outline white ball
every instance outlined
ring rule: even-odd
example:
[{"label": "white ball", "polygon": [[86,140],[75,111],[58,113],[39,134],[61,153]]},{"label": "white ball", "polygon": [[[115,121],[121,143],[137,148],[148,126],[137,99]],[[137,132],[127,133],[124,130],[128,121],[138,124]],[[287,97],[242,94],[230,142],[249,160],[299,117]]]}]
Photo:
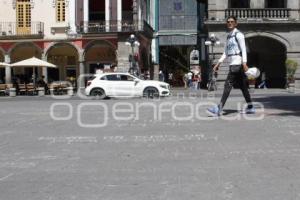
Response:
[{"label": "white ball", "polygon": [[260,70],[258,68],[254,67],[250,68],[245,72],[245,73],[249,79],[254,79],[259,77],[260,75]]}]

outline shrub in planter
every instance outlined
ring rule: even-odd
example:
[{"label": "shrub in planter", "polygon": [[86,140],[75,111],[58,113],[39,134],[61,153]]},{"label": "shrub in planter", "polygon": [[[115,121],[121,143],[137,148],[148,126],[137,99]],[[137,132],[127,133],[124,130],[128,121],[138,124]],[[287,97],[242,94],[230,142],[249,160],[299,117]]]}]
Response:
[{"label": "shrub in planter", "polygon": [[290,59],[287,59],[285,63],[286,67],[287,79],[288,83],[294,83],[295,79],[295,77],[294,76],[298,67],[298,63],[294,60]]}]

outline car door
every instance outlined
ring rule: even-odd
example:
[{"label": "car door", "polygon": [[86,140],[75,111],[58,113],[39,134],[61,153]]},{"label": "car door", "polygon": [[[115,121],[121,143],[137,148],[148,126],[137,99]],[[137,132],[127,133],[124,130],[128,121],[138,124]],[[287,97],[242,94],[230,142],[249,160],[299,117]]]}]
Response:
[{"label": "car door", "polygon": [[118,91],[120,92],[121,96],[132,97],[137,96],[137,89],[136,84],[137,82],[135,80],[136,78],[132,76],[124,74],[120,74],[120,82]]},{"label": "car door", "polygon": [[119,86],[120,84],[120,77],[116,74],[109,74],[104,76],[100,79],[104,81],[105,81],[105,91],[107,96],[120,96]]}]

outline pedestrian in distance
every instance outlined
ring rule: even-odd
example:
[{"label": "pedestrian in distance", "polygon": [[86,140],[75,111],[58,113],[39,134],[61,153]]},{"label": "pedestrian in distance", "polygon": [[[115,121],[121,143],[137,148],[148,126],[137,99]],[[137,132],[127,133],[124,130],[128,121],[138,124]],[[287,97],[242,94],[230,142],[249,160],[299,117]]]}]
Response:
[{"label": "pedestrian in distance", "polygon": [[184,74],[182,80],[183,78],[184,88],[186,89],[188,85],[188,74],[186,74],[188,73]]},{"label": "pedestrian in distance", "polygon": [[261,82],[258,86],[258,88],[266,88],[267,90],[266,83],[266,79],[265,72],[262,72],[261,75]]},{"label": "pedestrian in distance", "polygon": [[159,81],[164,82],[165,76],[164,78],[164,74],[160,69],[159,74]]},{"label": "pedestrian in distance", "polygon": [[188,78],[188,84],[187,82],[188,88],[192,88],[193,75],[194,75],[190,70],[187,74]]},{"label": "pedestrian in distance", "polygon": [[198,90],[198,86],[200,78],[198,73],[196,74],[194,74],[193,79],[193,88],[194,90]]},{"label": "pedestrian in distance", "polygon": [[41,78],[38,79],[37,83],[38,87],[43,87],[46,95],[47,93],[48,95],[49,90],[48,92],[49,89],[47,84],[44,79],[45,79],[45,76],[43,75],[42,74]]},{"label": "pedestrian in distance", "polygon": [[201,72],[200,72],[196,75],[198,75],[198,79],[197,88],[199,91],[201,88],[201,83],[202,79],[201,76]]},{"label": "pedestrian in distance", "polygon": [[227,78],[225,82],[223,94],[220,101],[219,105],[209,108],[208,111],[213,114],[220,116],[234,84],[236,83],[239,85],[245,99],[248,105],[244,113],[250,114],[254,114],[255,110],[253,106],[250,94],[248,88],[248,81],[247,77],[245,73],[248,69],[247,62],[247,55],[244,34],[236,28],[238,24],[236,16],[229,16],[226,21],[227,26],[229,33],[227,37],[225,48],[224,52],[216,65],[214,66],[213,71],[217,72],[221,64],[226,58],[229,64],[229,72]]}]

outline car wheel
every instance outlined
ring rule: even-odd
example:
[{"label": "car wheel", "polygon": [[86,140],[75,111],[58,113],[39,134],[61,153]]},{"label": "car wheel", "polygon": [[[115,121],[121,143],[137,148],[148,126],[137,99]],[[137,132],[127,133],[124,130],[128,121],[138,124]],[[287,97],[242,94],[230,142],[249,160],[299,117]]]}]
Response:
[{"label": "car wheel", "polygon": [[102,99],[106,98],[106,95],[104,90],[100,88],[97,88],[93,89],[90,93],[90,95],[97,98],[98,99]]},{"label": "car wheel", "polygon": [[153,87],[148,87],[144,89],[143,93],[143,97],[150,98],[159,98],[159,92],[157,88]]}]

